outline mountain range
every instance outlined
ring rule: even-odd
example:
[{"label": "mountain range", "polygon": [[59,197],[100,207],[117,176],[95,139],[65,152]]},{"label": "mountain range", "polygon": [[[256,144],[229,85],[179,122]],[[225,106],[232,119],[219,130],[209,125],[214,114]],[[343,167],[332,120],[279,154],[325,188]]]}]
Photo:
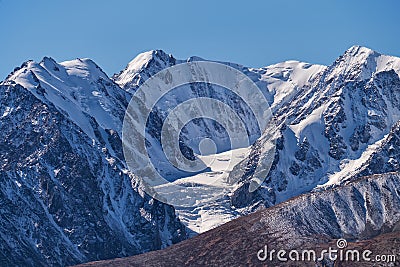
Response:
[{"label": "mountain range", "polygon": [[[225,171],[228,180],[239,181],[232,192],[219,192],[218,197],[208,198],[192,207],[173,207],[151,198],[141,189],[138,178],[130,172],[125,162],[122,149],[122,125],[126,108],[133,94],[146,80],[163,69],[185,62],[204,61],[199,56],[180,61],[160,50],[144,52],[131,61],[124,70],[110,78],[91,59],[79,59],[58,63],[47,56],[40,62],[27,61],[13,71],[0,85],[0,151],[0,201],[1,205],[0,230],[0,264],[9,266],[17,265],[70,265],[91,261],[123,257],[161,249],[191,237],[195,237],[164,250],[133,258],[134,263],[143,264],[160,257],[160,264],[170,262],[179,255],[183,263],[194,265],[232,263],[239,260],[257,265],[253,254],[265,243],[277,245],[290,242],[295,248],[305,239],[316,245],[317,237],[326,242],[344,236],[354,241],[373,238],[398,230],[399,214],[399,141],[400,122],[400,58],[383,55],[365,47],[353,46],[328,67],[295,61],[288,61],[261,68],[251,68],[232,63],[222,62],[244,73],[260,88],[270,105],[274,123],[262,133],[251,127],[248,131],[255,141],[253,145],[239,152],[237,166]],[[235,102],[233,96],[212,84],[191,84],[167,95],[148,123],[150,151],[155,158],[162,149],[159,136],[165,115],[162,111],[190,98],[205,96],[228,103]],[[189,125],[182,134],[182,148],[189,156],[197,153],[199,136],[217,140],[217,159],[223,160],[229,148],[225,132],[213,121],[199,120]],[[272,136],[276,143],[272,166],[260,188],[253,192],[249,191],[251,176],[262,174],[238,171],[251,167],[269,151],[264,142]],[[179,184],[189,184],[214,175],[217,170],[210,170],[189,177],[169,167],[163,157],[154,159],[159,163],[159,170]],[[234,106],[250,126],[255,124],[244,104]],[[201,249],[190,251],[201,244]]]}]

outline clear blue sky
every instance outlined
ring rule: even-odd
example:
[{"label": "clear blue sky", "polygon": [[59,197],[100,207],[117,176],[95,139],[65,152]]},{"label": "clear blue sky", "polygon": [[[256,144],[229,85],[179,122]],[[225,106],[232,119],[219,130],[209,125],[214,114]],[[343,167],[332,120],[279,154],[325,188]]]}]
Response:
[{"label": "clear blue sky", "polygon": [[90,57],[110,75],[124,68],[128,62],[140,52],[153,49],[162,49],[178,58],[185,58],[195,55],[210,59],[231,61],[254,67],[259,67],[290,59],[294,59],[315,63],[329,64],[344,51],[354,44],[364,45],[383,53],[400,56],[400,1],[394,0],[371,1],[347,0],[279,0],[239,1],[207,0],[131,1],[71,0],[67,1],[21,0],[0,0],[0,81],[17,66],[29,59],[40,61],[43,56],[50,56],[60,61],[83,57]]}]

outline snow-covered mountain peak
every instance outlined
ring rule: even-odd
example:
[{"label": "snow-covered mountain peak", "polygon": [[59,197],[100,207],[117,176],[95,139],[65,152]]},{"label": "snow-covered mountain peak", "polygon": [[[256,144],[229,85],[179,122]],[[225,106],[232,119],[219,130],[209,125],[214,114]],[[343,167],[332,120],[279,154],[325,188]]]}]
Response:
[{"label": "snow-covered mountain peak", "polygon": [[248,71],[248,69],[239,64],[228,62],[223,62],[203,59],[203,58],[196,56],[192,56],[184,60],[180,59],[176,59],[173,55],[165,53],[163,50],[153,50],[144,52],[135,57],[131,62],[129,62],[125,69],[120,72],[120,73],[113,75],[112,79],[119,85],[124,89],[131,93],[133,93],[136,89],[139,86],[146,80],[153,75],[160,71],[173,65],[188,62],[203,61],[207,61],[221,63],[237,69],[244,72],[247,75],[252,76],[254,73]]},{"label": "snow-covered mountain peak", "polygon": [[358,45],[355,45],[346,50],[345,54],[347,54],[352,57],[356,57],[364,55],[379,54],[379,53],[367,47],[362,46]]},{"label": "snow-covered mountain peak", "polygon": [[4,82],[13,83],[11,82],[19,83],[23,86],[29,87],[33,85],[36,85],[37,81],[33,83],[29,84],[29,77],[32,73],[40,79],[40,75],[49,75],[60,80],[69,80],[70,76],[74,76],[93,82],[97,81],[100,78],[111,83],[112,82],[107,75],[95,62],[88,58],[78,58],[73,60],[57,63],[53,58],[45,56],[39,63],[31,60],[22,63],[21,67],[15,68],[13,72],[9,75]]},{"label": "snow-covered mountain peak", "polygon": [[[316,72],[302,83],[292,77],[296,70],[303,70],[307,65],[290,61],[281,63],[261,69],[262,79],[267,82],[267,87],[274,97],[272,106],[281,136],[277,143],[277,159],[266,179],[265,192],[264,199],[275,204],[293,196],[293,191],[305,192],[320,184],[340,184],[344,177],[356,177],[362,168],[368,168],[368,174],[380,172],[382,164],[386,161],[392,170],[396,170],[397,158],[389,156],[377,164],[369,168],[372,155],[381,154],[380,149],[387,140],[387,134],[400,117],[400,102],[399,98],[400,82],[399,74],[400,66],[400,58],[383,55],[365,47],[355,46],[349,49],[330,66]],[[246,194],[237,195],[237,199],[246,199]],[[272,194],[270,188],[275,188]]]},{"label": "snow-covered mountain peak", "polygon": [[369,78],[375,73],[383,71],[388,71],[392,69],[397,73],[400,74],[400,58],[381,54],[369,48],[360,46],[353,46],[345,51],[343,55],[339,57],[329,69],[327,77],[327,81],[340,77],[339,81],[342,79],[350,81],[361,81]]},{"label": "snow-covered mountain peak", "polygon": [[152,50],[145,52],[141,53],[128,63],[128,68],[132,71],[139,71],[143,69],[144,68],[149,67],[149,64],[151,64],[152,60],[158,61],[167,59],[171,57],[162,50]]},{"label": "snow-covered mountain peak", "polygon": [[373,70],[375,66],[375,59],[382,55],[381,54],[369,48],[361,46],[353,46],[346,50],[342,57],[341,58],[340,56],[338,60],[343,62],[349,66],[349,67],[354,66],[365,66],[363,67],[370,69],[368,70]]},{"label": "snow-covered mountain peak", "polygon": [[39,63],[32,61],[28,61],[22,64],[21,68],[16,68],[7,78],[2,84],[19,84],[42,101],[46,103],[51,103],[57,107],[57,109],[66,114],[91,137],[96,140],[94,132],[97,130],[93,128],[93,119],[104,129],[112,129],[120,131],[123,114],[123,109],[126,104],[126,96],[124,91],[111,81],[96,63],[89,59],[78,59],[57,63],[53,58],[45,57]]},{"label": "snow-covered mountain peak", "polygon": [[129,62],[125,69],[120,72],[120,73],[113,76],[114,81],[118,84],[123,88],[128,90],[129,89],[135,88],[151,76],[165,68],[174,65],[176,62],[175,58],[171,55],[169,55],[162,50],[152,50],[150,51],[144,52],[135,57],[132,61]]},{"label": "snow-covered mountain peak", "polygon": [[56,72],[59,67],[59,65],[53,58],[45,56],[39,63],[41,66],[46,67],[53,67],[54,71],[55,70]]},{"label": "snow-covered mountain peak", "polygon": [[76,58],[78,59],[67,61],[61,62],[60,65],[64,67],[68,74],[72,76],[76,76],[90,80],[97,80],[101,78],[110,82],[111,82],[107,75],[95,62],[88,58]]},{"label": "snow-covered mountain peak", "polygon": [[302,86],[309,82],[313,77],[316,74],[326,69],[326,66],[321,65],[313,64],[292,60],[271,65],[261,69],[262,71],[262,76],[265,78],[269,77],[283,80],[288,81],[292,81],[298,85]]},{"label": "snow-covered mountain peak", "polygon": [[301,88],[311,83],[311,81],[328,68],[322,65],[312,64],[292,60],[279,63],[258,69],[249,69],[251,73],[256,73],[260,75],[258,84],[260,88],[266,88],[270,97],[269,96],[270,105],[273,111],[290,101]]}]

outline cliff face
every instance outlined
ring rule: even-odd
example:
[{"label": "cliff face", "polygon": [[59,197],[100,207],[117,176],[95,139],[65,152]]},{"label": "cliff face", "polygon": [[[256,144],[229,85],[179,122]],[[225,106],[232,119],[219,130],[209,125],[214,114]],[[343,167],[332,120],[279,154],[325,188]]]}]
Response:
[{"label": "cliff face", "polygon": [[0,228],[0,263],[5,266],[64,266],[88,261],[132,255],[162,248],[186,238],[185,228],[176,217],[174,208],[154,200],[147,196],[138,188],[136,179],[127,169],[124,162],[120,137],[124,108],[127,104],[126,93],[116,85],[90,60],[78,60],[59,64],[46,57],[41,63],[28,62],[14,72],[0,86],[0,129],[2,137],[0,141],[0,199],[1,205]]}]

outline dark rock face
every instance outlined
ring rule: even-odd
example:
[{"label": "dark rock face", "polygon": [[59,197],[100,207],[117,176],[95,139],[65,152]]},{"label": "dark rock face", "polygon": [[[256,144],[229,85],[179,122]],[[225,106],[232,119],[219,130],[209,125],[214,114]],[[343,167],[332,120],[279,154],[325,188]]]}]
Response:
[{"label": "dark rock face", "polygon": [[397,149],[400,145],[400,123],[396,123],[391,130],[387,137],[383,141],[381,146],[378,150],[373,153],[366,163],[359,168],[357,174],[353,178],[359,177],[372,174],[378,174],[397,171],[399,168],[400,154],[398,149]]},{"label": "dark rock face", "polygon": [[[138,188],[136,178],[127,171],[123,162],[120,136],[116,129],[105,129],[99,125],[95,119],[86,113],[96,138],[95,141],[62,111],[45,98],[49,93],[40,84],[39,78],[35,77],[36,87],[42,90],[28,89],[16,84],[0,85],[0,111],[3,115],[0,120],[0,196],[0,266],[65,266],[93,260],[107,259],[131,255],[159,249],[187,238],[184,227],[175,216],[174,208],[151,199]],[[108,82],[108,90],[122,90]],[[107,85],[100,81],[98,85],[100,89]]]}]

